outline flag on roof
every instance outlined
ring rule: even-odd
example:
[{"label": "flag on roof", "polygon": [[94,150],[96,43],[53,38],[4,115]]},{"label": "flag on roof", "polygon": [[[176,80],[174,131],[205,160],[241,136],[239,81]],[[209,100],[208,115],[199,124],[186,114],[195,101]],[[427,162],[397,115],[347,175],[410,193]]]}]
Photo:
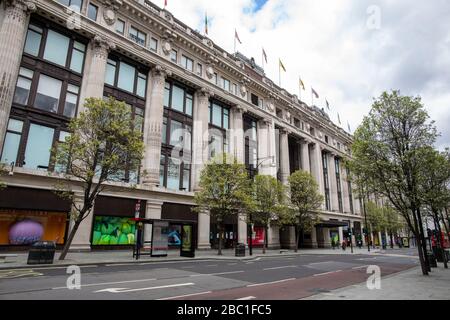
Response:
[{"label": "flag on roof", "polygon": [[241,45],[242,43],[239,37],[236,28],[235,30],[235,40],[236,38]]},{"label": "flag on roof", "polygon": [[299,78],[299,82],[300,86],[304,91],[305,89],[305,87],[303,82],[301,78]]},{"label": "flag on roof", "polygon": [[205,34],[208,34],[208,21],[207,12],[205,12]]},{"label": "flag on roof", "polygon": [[330,109],[329,102],[326,100],[326,106],[329,111]]},{"label": "flag on roof", "polygon": [[263,47],[262,50],[263,57],[266,63],[267,63],[267,56],[265,51]]},{"label": "flag on roof", "polygon": [[283,69],[284,72],[286,72],[286,69],[283,64],[280,58],[279,60],[279,65],[281,69]]},{"label": "flag on roof", "polygon": [[319,98],[319,96],[317,92],[312,88],[311,87],[312,92],[317,99]]}]

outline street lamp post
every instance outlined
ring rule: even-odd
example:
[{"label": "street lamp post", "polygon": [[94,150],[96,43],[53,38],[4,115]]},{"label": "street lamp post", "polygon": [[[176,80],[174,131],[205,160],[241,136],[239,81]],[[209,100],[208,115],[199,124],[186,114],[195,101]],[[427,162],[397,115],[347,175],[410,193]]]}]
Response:
[{"label": "street lamp post", "polygon": [[[252,256],[253,240],[252,242],[253,234],[253,225],[252,216],[250,213],[250,225],[248,228],[250,236],[249,243],[249,255]],[[275,156],[268,156],[270,157],[258,158],[257,160],[256,171],[258,171],[258,169],[264,161],[271,159],[272,159],[272,163],[271,166],[274,166],[275,164]]]}]

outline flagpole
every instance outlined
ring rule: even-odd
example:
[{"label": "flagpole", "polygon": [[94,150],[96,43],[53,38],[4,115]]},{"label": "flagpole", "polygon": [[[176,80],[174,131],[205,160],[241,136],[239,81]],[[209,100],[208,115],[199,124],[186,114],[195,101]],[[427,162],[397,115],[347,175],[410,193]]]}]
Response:
[{"label": "flagpole", "polygon": [[279,61],[279,86],[281,89],[281,66]]},{"label": "flagpole", "polygon": [[311,101],[311,106],[313,106],[313,95],[312,86],[311,88],[311,99],[312,103]]}]

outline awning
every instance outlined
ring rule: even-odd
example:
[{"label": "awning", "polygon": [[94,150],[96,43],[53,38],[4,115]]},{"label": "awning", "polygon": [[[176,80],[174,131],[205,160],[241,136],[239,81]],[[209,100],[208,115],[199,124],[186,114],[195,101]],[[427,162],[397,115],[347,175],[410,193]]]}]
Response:
[{"label": "awning", "polygon": [[323,221],[315,225],[317,227],[327,228],[342,227],[347,227],[349,226],[348,222],[340,221],[329,220],[327,221]]}]

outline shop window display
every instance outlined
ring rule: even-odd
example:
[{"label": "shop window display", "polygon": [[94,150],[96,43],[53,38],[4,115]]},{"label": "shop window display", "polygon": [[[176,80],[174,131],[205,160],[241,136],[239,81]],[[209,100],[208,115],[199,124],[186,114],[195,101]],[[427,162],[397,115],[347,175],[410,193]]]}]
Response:
[{"label": "shop window display", "polygon": [[120,217],[104,216],[96,216],[94,221],[94,225],[92,237],[92,245],[96,246],[101,245],[135,245],[135,240],[136,222],[129,218]]}]

